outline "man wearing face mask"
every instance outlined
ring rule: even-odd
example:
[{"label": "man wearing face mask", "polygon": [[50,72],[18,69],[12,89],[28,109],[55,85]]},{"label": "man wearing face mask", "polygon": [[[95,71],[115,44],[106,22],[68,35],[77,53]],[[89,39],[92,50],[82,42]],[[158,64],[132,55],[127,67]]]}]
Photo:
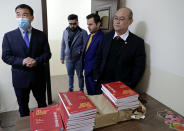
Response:
[{"label": "man wearing face mask", "polygon": [[49,48],[48,40],[45,34],[42,32],[32,27],[31,24],[34,18],[33,13],[33,9],[29,6],[25,4],[20,4],[22,5],[18,5],[15,9],[16,15],[16,19],[19,27],[16,29],[5,34],[3,39],[2,48],[2,60],[6,63],[12,66],[12,81],[17,99],[19,107],[19,112],[21,117],[30,115],[29,114],[29,109],[28,105],[29,101],[29,96],[31,90],[38,104],[38,107],[43,107],[47,106],[46,101],[46,85],[44,68],[44,64],[49,61],[51,57],[50,46]]},{"label": "man wearing face mask", "polygon": [[81,63],[80,59],[81,57],[83,47],[85,43],[85,39],[87,38],[87,32],[83,29],[78,26],[78,16],[74,14],[72,14],[68,16],[68,20],[69,26],[64,30],[62,39],[61,48],[61,62],[63,65],[65,60],[69,80],[68,87],[69,85],[69,90],[67,91],[73,91],[74,86],[73,88],[74,77],[75,69],[78,78],[79,88],[80,91],[83,91],[84,85],[84,80],[82,72]]}]

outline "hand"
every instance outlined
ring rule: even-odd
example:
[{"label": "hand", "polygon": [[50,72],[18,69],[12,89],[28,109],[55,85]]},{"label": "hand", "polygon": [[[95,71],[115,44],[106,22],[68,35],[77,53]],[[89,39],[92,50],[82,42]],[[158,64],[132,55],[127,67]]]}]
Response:
[{"label": "hand", "polygon": [[29,68],[31,68],[36,65],[36,61],[32,58],[30,57],[28,57],[23,60],[23,65],[24,65]]},{"label": "hand", "polygon": [[61,63],[64,64],[64,60],[61,60]]}]

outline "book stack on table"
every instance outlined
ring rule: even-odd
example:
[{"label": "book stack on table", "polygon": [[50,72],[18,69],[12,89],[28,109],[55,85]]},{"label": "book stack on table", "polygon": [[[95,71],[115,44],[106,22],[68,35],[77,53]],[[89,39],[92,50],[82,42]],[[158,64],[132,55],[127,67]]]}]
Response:
[{"label": "book stack on table", "polygon": [[111,103],[115,108],[115,109],[120,110],[126,109],[135,108],[139,106],[139,102],[138,100],[139,94],[126,85],[120,81],[116,81],[118,82],[114,82],[103,84],[102,85],[102,90],[104,95]]},{"label": "book stack on table", "polygon": [[30,131],[64,131],[63,124],[61,117],[59,108],[58,103],[57,105],[45,107],[43,108],[36,108],[32,111],[34,112],[30,112]]},{"label": "book stack on table", "polygon": [[91,131],[93,130],[96,114],[96,107],[86,95],[81,91],[75,91],[71,92],[60,92],[59,95],[59,104],[60,110],[64,125],[65,130],[70,131]]}]

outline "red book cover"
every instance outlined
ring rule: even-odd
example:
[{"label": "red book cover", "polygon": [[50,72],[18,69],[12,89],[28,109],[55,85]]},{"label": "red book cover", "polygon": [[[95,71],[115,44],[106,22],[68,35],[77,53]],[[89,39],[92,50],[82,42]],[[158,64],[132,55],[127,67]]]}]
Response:
[{"label": "red book cover", "polygon": [[34,127],[33,122],[33,112],[30,112],[30,131],[33,131]]},{"label": "red book cover", "polygon": [[63,129],[63,125],[62,120],[60,114],[58,105],[53,105],[55,106],[51,106],[43,108],[36,108],[33,110],[35,111],[29,114],[33,117],[30,117],[30,121],[32,122],[33,128],[31,129],[35,130],[39,130],[38,131],[40,130],[51,129],[49,130],[54,129]]},{"label": "red book cover", "polygon": [[91,126],[89,125],[93,126],[94,124],[95,117],[91,117],[90,119],[87,115],[88,118],[85,119],[85,115],[83,119],[83,116],[81,121],[81,117],[77,117],[76,119],[69,120],[69,118],[65,109],[61,101],[59,101],[59,105],[62,118],[64,124],[64,128],[67,129],[72,128],[72,127],[76,129],[76,128],[78,129],[80,127],[87,126]]},{"label": "red book cover", "polygon": [[61,115],[63,122],[63,123],[65,127],[65,129],[68,121],[68,116],[66,111],[60,99],[59,102],[59,106]]},{"label": "red book cover", "polygon": [[117,99],[128,98],[126,97],[137,96],[138,98],[138,93],[137,93],[129,87],[122,82],[120,81],[116,81],[118,82],[114,82],[103,84],[101,85],[104,87],[101,87],[106,89]]},{"label": "red book cover", "polygon": [[113,106],[116,110],[120,110],[132,108],[138,107],[139,104],[131,105],[129,105],[125,106],[127,105],[121,106],[116,106],[109,98],[104,92],[103,94],[107,99]]},{"label": "red book cover", "polygon": [[82,91],[75,91],[71,92],[60,92],[59,95],[61,101],[69,117],[72,116],[80,116],[81,114],[85,115],[94,113],[95,111],[96,113],[96,108],[94,104],[89,99]]}]

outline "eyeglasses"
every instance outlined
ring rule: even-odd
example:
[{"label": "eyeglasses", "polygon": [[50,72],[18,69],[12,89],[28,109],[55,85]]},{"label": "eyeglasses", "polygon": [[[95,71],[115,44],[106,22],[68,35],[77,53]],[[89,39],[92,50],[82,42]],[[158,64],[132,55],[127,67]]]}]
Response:
[{"label": "eyeglasses", "polygon": [[123,17],[116,17],[116,15],[113,19],[115,21],[119,21],[117,20],[122,21],[123,21],[127,18]]},{"label": "eyeglasses", "polygon": [[69,23],[69,25],[76,25],[78,23]]}]

